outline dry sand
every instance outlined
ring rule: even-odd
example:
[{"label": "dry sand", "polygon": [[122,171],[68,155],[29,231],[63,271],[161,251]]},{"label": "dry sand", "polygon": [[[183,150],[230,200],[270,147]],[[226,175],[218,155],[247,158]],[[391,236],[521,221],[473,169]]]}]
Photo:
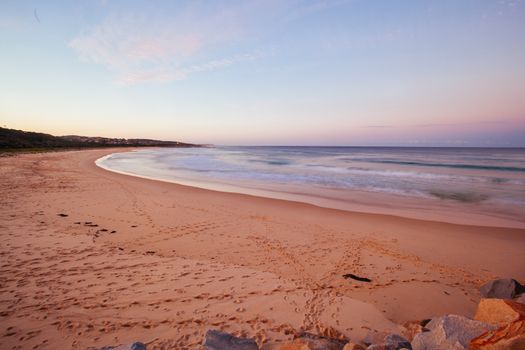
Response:
[{"label": "dry sand", "polygon": [[[0,349],[82,349],[141,340],[154,349],[199,349],[205,331],[211,327],[255,338],[260,342],[269,339],[289,339],[294,331],[330,332],[330,327],[353,340],[359,340],[370,331],[401,331],[400,323],[448,313],[472,315],[479,297],[477,288],[483,281],[502,276],[525,280],[525,230],[450,224],[373,214],[363,214],[321,208],[305,204],[199,189],[112,173],[96,167],[93,161],[104,155],[119,150],[90,150],[0,157]],[[370,278],[370,283],[343,279],[347,272]]]}]

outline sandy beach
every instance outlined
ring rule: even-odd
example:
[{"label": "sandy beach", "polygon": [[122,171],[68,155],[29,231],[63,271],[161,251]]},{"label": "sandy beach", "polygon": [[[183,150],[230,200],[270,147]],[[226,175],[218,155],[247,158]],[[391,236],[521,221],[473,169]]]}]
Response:
[{"label": "sandy beach", "polygon": [[[229,193],[223,193],[113,173],[97,167],[93,161],[122,148],[18,155],[0,158],[0,349],[82,349],[142,341],[152,349],[199,349],[207,329],[218,329],[257,339],[259,344],[269,340],[290,339],[295,331],[306,330],[321,334],[340,334],[357,342],[374,331],[403,332],[403,323],[449,313],[472,316],[480,298],[478,286],[499,276],[525,280],[525,229],[454,224],[321,208],[308,204]],[[342,277],[349,273],[368,278],[372,282],[360,282]]]}]

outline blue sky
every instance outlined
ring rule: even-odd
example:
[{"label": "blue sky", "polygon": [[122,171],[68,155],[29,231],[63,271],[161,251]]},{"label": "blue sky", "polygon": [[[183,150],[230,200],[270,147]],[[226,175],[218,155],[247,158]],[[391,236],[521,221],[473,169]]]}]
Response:
[{"label": "blue sky", "polygon": [[0,7],[0,123],[9,127],[50,133],[171,139],[202,143],[243,144],[482,146],[525,146],[525,2],[520,0],[432,1],[351,0],[317,1],[74,1],[2,1]]}]

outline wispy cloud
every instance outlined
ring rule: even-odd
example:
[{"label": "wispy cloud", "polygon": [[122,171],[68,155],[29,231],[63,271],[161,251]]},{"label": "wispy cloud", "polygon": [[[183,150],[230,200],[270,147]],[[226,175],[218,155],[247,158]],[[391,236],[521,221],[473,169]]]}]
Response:
[{"label": "wispy cloud", "polygon": [[202,47],[204,40],[201,33],[193,33],[168,23],[158,23],[150,24],[146,18],[130,15],[125,18],[118,18],[112,17],[108,18],[88,32],[73,39],[69,44],[80,56],[84,60],[104,65],[115,70],[123,70],[145,64],[160,64],[180,60],[196,52]]},{"label": "wispy cloud", "polygon": [[231,58],[215,60],[209,61],[205,63],[185,66],[179,68],[167,69],[153,69],[141,71],[136,71],[122,74],[117,80],[118,83],[122,85],[132,85],[150,82],[158,83],[174,81],[186,79],[190,75],[194,73],[217,70],[240,62],[257,59],[262,54],[244,54],[242,55],[237,55]]},{"label": "wispy cloud", "polygon": [[133,13],[122,16],[110,16],[97,25],[70,41],[69,46],[77,52],[81,60],[102,65],[115,73],[119,83],[178,80],[183,79],[193,72],[214,69],[242,61],[238,58],[220,59],[214,59],[204,64],[194,64],[199,61],[205,61],[202,56],[215,46],[227,43],[235,39],[238,32],[236,22],[232,20],[231,14],[226,11],[219,12],[200,17],[195,14],[196,9],[185,9],[172,16],[153,14],[139,14]]},{"label": "wispy cloud", "polygon": [[[125,85],[129,85],[150,82],[158,83],[185,79],[194,73],[214,70],[262,57],[261,53],[255,54],[251,53],[255,42],[267,28],[288,23],[293,20],[346,2],[349,0],[317,1],[306,2],[298,0],[283,1],[275,0],[252,0],[237,2],[227,2],[219,6],[206,2],[190,2],[182,7],[169,5],[162,9],[157,8],[141,13],[139,9],[132,9],[127,13],[115,13],[109,15],[97,24],[71,40],[68,45],[76,51],[82,61],[103,65],[114,73],[116,82]],[[252,47],[246,50],[246,44]]]}]

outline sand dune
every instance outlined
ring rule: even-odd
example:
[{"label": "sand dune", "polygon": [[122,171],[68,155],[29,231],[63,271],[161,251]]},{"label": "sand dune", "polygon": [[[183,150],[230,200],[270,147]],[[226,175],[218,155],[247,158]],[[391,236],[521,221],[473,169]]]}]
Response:
[{"label": "sand dune", "polygon": [[[289,339],[294,332],[305,329],[320,333],[336,331],[358,341],[371,331],[400,331],[403,322],[449,313],[472,315],[479,300],[477,287],[486,280],[507,276],[525,280],[525,229],[469,226],[325,209],[305,204],[204,190],[112,173],[96,167],[94,161],[112,150],[83,151],[34,154],[0,158],[0,349],[79,349],[141,340],[153,349],[172,348],[199,349],[206,329],[213,328],[255,338],[261,343],[268,339]],[[372,282],[360,282],[342,277],[349,273],[369,278]]]}]

